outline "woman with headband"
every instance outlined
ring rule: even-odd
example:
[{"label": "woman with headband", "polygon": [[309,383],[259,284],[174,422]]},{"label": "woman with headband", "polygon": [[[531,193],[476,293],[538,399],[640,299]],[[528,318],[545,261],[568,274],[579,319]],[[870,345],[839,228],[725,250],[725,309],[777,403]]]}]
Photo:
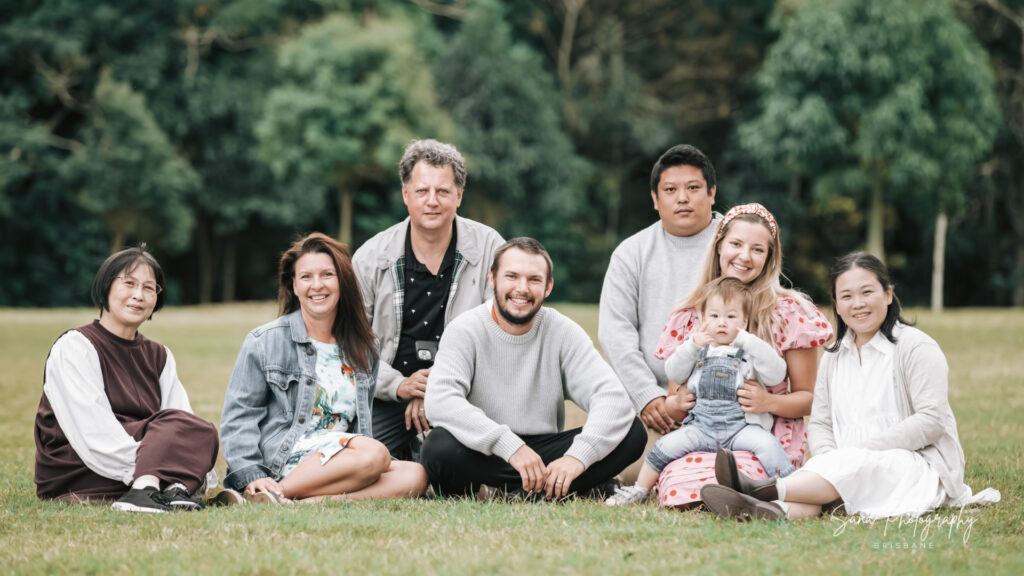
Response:
[{"label": "woman with headband", "polygon": [[[818,348],[833,336],[832,326],[808,298],[796,290],[781,287],[782,252],[778,226],[773,215],[760,204],[753,203],[733,207],[721,221],[704,263],[704,270],[693,290],[676,305],[659,342],[656,357],[666,359],[693,333],[701,329],[697,305],[707,284],[723,276],[735,278],[747,285],[752,299],[748,331],[771,345],[786,362],[786,378],[767,389],[754,382],[749,382],[736,393],[744,412],[751,414],[774,414],[775,422],[772,430],[796,468],[803,464],[806,438],[804,416],[810,414],[818,362]],[[704,484],[715,482],[715,454],[695,451],[666,466],[658,481],[659,504],[670,506],[689,506],[700,502],[699,493]],[[757,480],[770,475],[749,451],[723,453],[726,462],[735,462],[738,469]],[[694,397],[686,391],[685,381],[669,385],[669,404],[675,407],[674,417],[680,420],[694,404]]]}]

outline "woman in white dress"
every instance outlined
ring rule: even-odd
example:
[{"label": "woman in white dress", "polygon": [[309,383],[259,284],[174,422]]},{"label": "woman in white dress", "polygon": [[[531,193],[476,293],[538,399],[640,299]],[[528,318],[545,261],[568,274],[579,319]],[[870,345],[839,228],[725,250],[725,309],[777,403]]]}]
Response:
[{"label": "woman in white dress", "polygon": [[803,468],[784,479],[753,481],[738,473],[730,452],[720,451],[715,462],[718,485],[705,486],[701,495],[707,507],[720,516],[738,518],[800,519],[820,515],[822,506],[841,499],[848,513],[870,518],[920,515],[940,507],[999,501],[999,492],[990,488],[974,495],[964,481],[964,455],[958,438],[956,422],[948,401],[948,366],[944,355],[934,340],[904,320],[885,265],[873,256],[859,251],[842,258],[831,271],[832,297],[837,317],[837,338],[824,355],[819,369],[809,427],[809,442],[813,456]]}]

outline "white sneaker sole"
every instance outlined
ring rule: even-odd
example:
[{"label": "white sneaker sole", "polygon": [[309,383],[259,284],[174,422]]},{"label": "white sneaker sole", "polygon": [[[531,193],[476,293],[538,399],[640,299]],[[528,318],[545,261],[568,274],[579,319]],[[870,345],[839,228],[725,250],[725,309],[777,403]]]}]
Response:
[{"label": "white sneaker sole", "polygon": [[172,501],[167,504],[175,509],[187,511],[198,510],[202,508],[202,506],[194,502],[188,501]]},{"label": "white sneaker sole", "polygon": [[119,511],[130,512],[153,513],[164,513],[167,511],[154,508],[143,507],[128,503],[122,502],[115,502],[112,506],[112,508]]}]

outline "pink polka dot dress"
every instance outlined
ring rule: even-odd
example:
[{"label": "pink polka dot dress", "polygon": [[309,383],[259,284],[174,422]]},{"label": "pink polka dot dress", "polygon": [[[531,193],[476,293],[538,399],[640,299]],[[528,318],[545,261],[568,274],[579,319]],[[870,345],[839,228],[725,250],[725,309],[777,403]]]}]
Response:
[{"label": "pink polka dot dress", "polygon": [[[773,314],[772,333],[777,348],[783,353],[792,349],[808,349],[824,345],[833,335],[833,327],[814,305],[807,305],[811,313],[792,297],[779,297]],[[686,455],[666,466],[656,483],[659,503],[664,506],[687,507],[700,503],[700,488],[706,483],[716,483],[714,469],[715,453],[695,452]],[[700,320],[696,309],[686,309],[672,315],[658,343],[657,358],[666,359],[694,331],[700,329]],[[803,418],[792,419],[776,416],[772,432],[779,440],[794,466],[800,468],[805,458],[806,426]],[[753,479],[767,478],[767,474],[754,455],[747,451],[735,451],[734,455],[739,469]],[[788,373],[786,379],[767,390],[774,394],[785,394],[789,392]]]}]

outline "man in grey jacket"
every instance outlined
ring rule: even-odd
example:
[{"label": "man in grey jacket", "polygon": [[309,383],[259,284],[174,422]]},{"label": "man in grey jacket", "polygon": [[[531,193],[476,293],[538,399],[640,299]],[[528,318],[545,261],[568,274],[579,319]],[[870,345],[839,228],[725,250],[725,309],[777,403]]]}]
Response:
[{"label": "man in grey jacket", "polygon": [[691,145],[677,145],[666,151],[658,160],[652,170],[650,192],[654,208],[660,217],[658,221],[623,241],[613,253],[606,274],[600,299],[598,337],[606,357],[625,387],[634,408],[648,428],[660,434],[668,433],[675,425],[665,409],[668,382],[663,361],[655,358],[656,345],[675,301],[689,292],[700,277],[703,261],[722,215],[712,212],[717,190],[714,166],[704,153]]},{"label": "man in grey jacket", "polygon": [[381,363],[376,387],[372,426],[374,437],[384,443],[395,458],[412,459],[416,435],[430,428],[423,409],[423,400],[434,355],[444,328],[455,316],[482,303],[491,295],[486,279],[494,251],[503,241],[500,235],[488,226],[457,216],[466,182],[465,160],[455,147],[435,140],[417,140],[407,147],[399,164],[403,200],[408,209],[409,217],[379,233],[362,245],[353,255],[353,263],[360,285],[366,313],[381,343]]}]

